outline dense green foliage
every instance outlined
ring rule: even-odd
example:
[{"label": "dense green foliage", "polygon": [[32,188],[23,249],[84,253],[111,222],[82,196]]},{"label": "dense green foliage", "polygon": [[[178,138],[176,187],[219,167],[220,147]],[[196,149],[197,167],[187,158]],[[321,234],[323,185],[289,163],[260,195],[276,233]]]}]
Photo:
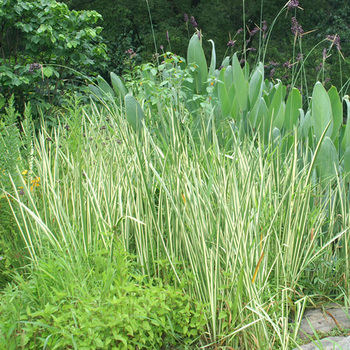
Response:
[{"label": "dense green foliage", "polygon": [[126,256],[120,244],[115,247],[113,258],[101,245],[101,250],[89,258],[70,262],[60,253],[54,255],[52,251],[40,259],[38,266],[25,278],[18,274],[14,278],[15,283],[4,290],[0,304],[0,349],[65,349],[72,348],[81,350],[86,349],[147,349],[152,348],[167,349],[171,346],[183,347],[193,342],[202,331],[206,322],[202,304],[192,300],[180,290],[164,284],[159,280],[146,281],[144,276],[140,275]]},{"label": "dense green foliage", "polygon": [[[65,4],[52,0],[28,1],[0,0],[0,50],[1,54],[0,73],[0,95],[8,99],[14,93],[16,100],[16,104],[22,111],[26,102],[32,101],[32,109],[36,112],[36,104],[47,109],[59,104],[67,92],[76,90],[81,83],[81,74],[92,73],[91,67],[98,65],[106,67],[107,56],[106,47],[101,41],[100,33],[102,28],[95,25],[101,16],[96,11],[70,11]],[[4,105],[0,103],[0,108]]]},{"label": "dense green foliage", "polygon": [[[155,52],[170,51],[185,57],[188,41],[195,30],[190,17],[194,16],[199,29],[201,29],[204,37],[204,49],[208,59],[211,47],[206,42],[211,38],[216,44],[219,62],[226,56],[227,50],[231,53],[236,50],[241,57],[248,57],[248,61],[255,64],[258,60],[262,60],[262,44],[266,50],[265,62],[267,75],[273,70],[272,77],[282,79],[289,84],[292,73],[290,68],[300,53],[310,55],[305,65],[309,84],[313,84],[319,79],[328,81],[340,90],[350,73],[349,57],[350,53],[348,19],[350,15],[350,5],[341,0],[327,1],[318,1],[316,12],[314,1],[299,1],[301,7],[289,9],[287,5],[278,17],[282,7],[288,3],[275,0],[262,2],[254,0],[243,2],[239,0],[201,1],[183,0],[179,1],[165,0],[137,0],[126,2],[122,0],[104,1],[95,1],[65,0],[71,8],[96,10],[102,14],[104,30],[102,34],[108,43],[112,59],[108,69],[121,73],[122,69],[129,68],[128,49],[132,49],[137,54],[132,57],[136,64],[143,60],[151,61]],[[326,40],[327,35],[339,35],[342,53],[346,61],[340,60],[335,51],[328,52],[326,62],[323,61],[322,51],[331,47],[332,43]],[[294,47],[295,38],[291,30],[294,15],[304,30],[301,42]],[[256,32],[257,27],[263,28],[266,21],[266,30],[272,30],[269,34]],[[153,34],[148,11],[149,7],[154,32]],[[234,49],[228,45],[230,40],[234,41]],[[188,14],[189,20],[184,23],[184,14]],[[236,34],[241,27],[246,30]],[[298,82],[300,86],[304,78]],[[167,31],[170,37],[167,41]],[[253,31],[254,35],[249,35]]]},{"label": "dense green foliage", "polygon": [[[272,141],[279,143],[286,154],[292,146],[296,130],[300,141],[307,145],[312,155],[316,154],[315,161],[318,175],[322,179],[328,181],[329,177],[338,174],[345,176],[350,168],[350,158],[346,155],[350,154],[350,124],[343,125],[343,105],[337,90],[334,86],[327,91],[321,83],[317,82],[313,89],[311,103],[307,104],[304,113],[301,92],[293,86],[286,86],[280,81],[274,84],[264,79],[264,67],[260,62],[251,73],[247,63],[242,70],[236,52],[232,58],[226,57],[221,65],[221,69],[216,69],[216,55],[215,46],[212,41],[211,64],[208,68],[202,45],[202,37],[195,33],[190,40],[187,52],[187,66],[184,58],[174,56],[170,53],[163,55],[164,63],[157,67],[147,64],[135,70],[135,78],[139,80],[138,97],[154,104],[163,102],[178,107],[178,100],[184,99],[193,119],[192,127],[193,135],[206,134],[207,143],[212,143],[215,136],[222,147],[227,141],[226,132],[223,128],[229,119],[240,135],[258,135],[261,142],[266,145]],[[94,86],[89,86],[95,98],[102,99],[107,95],[109,100],[116,98],[125,98],[125,106],[126,118],[136,132],[140,128],[144,117],[140,104],[130,95],[125,96],[126,90],[120,78],[111,73],[112,88],[101,76],[98,80],[99,90]],[[156,123],[159,118],[159,108],[154,108],[151,116],[152,124]],[[346,95],[343,99],[348,106],[347,111],[350,118],[350,98]],[[211,114],[209,119],[204,119],[201,112],[204,108]],[[296,76],[305,68],[299,64],[296,68]]]}]

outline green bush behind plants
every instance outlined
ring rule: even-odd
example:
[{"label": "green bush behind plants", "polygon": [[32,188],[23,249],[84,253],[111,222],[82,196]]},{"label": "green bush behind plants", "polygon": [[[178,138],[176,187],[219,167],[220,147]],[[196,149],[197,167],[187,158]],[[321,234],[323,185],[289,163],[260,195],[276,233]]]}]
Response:
[{"label": "green bush behind plants", "polygon": [[0,0],[0,50],[1,54],[0,73],[0,97],[2,94],[2,102],[14,94],[17,109],[23,112],[25,104],[31,101],[33,112],[37,113],[37,108],[50,109],[62,103],[63,95],[75,90],[84,83],[81,78],[81,74],[93,74],[93,67],[98,66],[103,67],[108,59],[105,46],[100,35],[102,28],[96,25],[101,16],[96,11],[70,11],[65,4],[52,0],[25,1],[9,0]]},{"label": "green bush behind plants", "polygon": [[135,264],[131,261],[120,244],[116,244],[113,256],[103,247],[87,259],[78,259],[68,262],[65,255],[60,252],[55,253],[51,250],[41,257],[37,265],[28,268],[24,276],[16,274],[12,283],[3,291],[0,306],[0,349],[15,349],[21,348],[30,349],[63,349],[72,348],[81,350],[86,349],[165,349],[172,345],[176,348],[182,348],[194,342],[201,333],[206,322],[203,305],[193,300],[179,288],[164,285],[160,279],[151,279],[147,282],[146,276],[140,275]]}]

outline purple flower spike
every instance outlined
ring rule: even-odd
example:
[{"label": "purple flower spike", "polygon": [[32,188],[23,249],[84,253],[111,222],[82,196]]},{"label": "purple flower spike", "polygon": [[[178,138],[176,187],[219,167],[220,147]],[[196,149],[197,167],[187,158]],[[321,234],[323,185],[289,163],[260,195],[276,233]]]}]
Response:
[{"label": "purple flower spike", "polygon": [[258,28],[260,27],[255,27],[250,33],[249,35],[252,37],[253,36],[257,33],[258,33],[260,29]]},{"label": "purple flower spike", "polygon": [[184,15],[184,22],[186,22],[186,24],[189,20],[188,14],[186,12]]},{"label": "purple flower spike", "polygon": [[289,10],[296,8],[300,7],[299,6],[299,0],[291,0],[287,3],[289,4],[287,5]]},{"label": "purple flower spike", "polygon": [[341,50],[340,39],[339,35],[327,35],[327,39],[333,42],[333,43],[337,48],[339,52]]},{"label": "purple flower spike", "polygon": [[303,58],[303,56],[300,52],[296,57],[296,59],[298,62],[302,60]]},{"label": "purple flower spike", "polygon": [[29,68],[29,72],[30,74],[34,74],[34,71],[40,69],[41,69],[42,65],[41,67],[41,64],[37,63],[31,63]]},{"label": "purple flower spike", "polygon": [[243,30],[243,28],[239,28],[236,33],[236,35],[240,34]]},{"label": "purple flower spike", "polygon": [[170,43],[169,34],[168,30],[167,32],[166,30],[166,41]]},{"label": "purple flower spike", "polygon": [[234,47],[236,41],[234,40],[229,40],[227,44],[227,46],[232,47]]},{"label": "purple flower spike", "polygon": [[292,17],[292,23],[291,30],[293,34],[294,35],[296,36],[297,35],[301,36],[304,32],[303,28],[301,26],[298,22],[296,18],[294,17]]},{"label": "purple flower spike", "polygon": [[191,16],[191,23],[194,28],[197,28],[198,26],[197,22],[196,21],[194,16]]},{"label": "purple flower spike", "polygon": [[290,61],[286,61],[288,62],[283,63],[283,67],[288,68],[286,69],[290,69],[292,66],[290,63]]}]

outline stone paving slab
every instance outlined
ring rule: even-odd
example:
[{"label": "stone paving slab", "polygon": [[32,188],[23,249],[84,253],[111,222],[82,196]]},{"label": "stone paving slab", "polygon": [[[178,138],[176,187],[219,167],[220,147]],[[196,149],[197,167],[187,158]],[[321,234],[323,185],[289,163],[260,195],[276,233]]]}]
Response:
[{"label": "stone paving slab", "polygon": [[[301,322],[301,326],[299,332],[299,336],[303,339],[308,338],[304,333],[311,335],[315,334],[312,328],[313,328],[317,331],[328,333],[336,328],[341,328],[346,329],[350,328],[350,319],[349,315],[350,311],[336,305],[332,304],[332,306],[321,309],[312,309],[305,311],[304,316]],[[309,321],[312,325],[310,327]]]},{"label": "stone paving slab", "polygon": [[294,349],[295,350],[299,349],[306,350],[321,350],[319,349],[326,350],[350,350],[350,336],[348,337],[333,337],[325,338],[320,341],[315,341],[312,343],[307,344]]},{"label": "stone paving slab", "polygon": [[[337,328],[341,330],[350,329],[350,309],[346,309],[341,307],[336,304],[332,304],[327,307],[316,309],[312,309],[305,311],[298,334],[301,339],[306,339],[308,335],[314,335],[314,331],[328,333]],[[341,350],[350,350],[350,336],[346,337],[331,337],[325,338],[320,341],[315,341],[294,349],[295,350],[299,349],[308,350]]]}]

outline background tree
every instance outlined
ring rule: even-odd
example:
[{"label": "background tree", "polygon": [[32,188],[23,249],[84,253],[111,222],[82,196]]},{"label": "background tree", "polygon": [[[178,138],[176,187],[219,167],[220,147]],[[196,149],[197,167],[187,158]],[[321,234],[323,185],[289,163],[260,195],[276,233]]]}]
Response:
[{"label": "background tree", "polygon": [[[137,55],[132,58],[137,62],[151,59],[155,51],[154,38],[158,52],[169,50],[185,57],[189,37],[195,31],[190,18],[193,16],[205,39],[213,39],[216,45],[218,61],[231,51],[243,52],[244,40],[249,39],[249,33],[258,27],[262,27],[265,20],[267,28],[271,27],[278,13],[288,1],[272,0],[263,2],[259,0],[246,0],[244,4],[245,19],[243,21],[243,1],[237,0],[136,0],[127,2],[120,0],[104,1],[64,0],[73,9],[84,9],[95,10],[102,14],[104,30],[102,34],[108,43],[111,58],[109,69],[119,73],[123,70],[128,55],[127,50],[131,48]],[[286,63],[293,63],[300,52],[298,45],[293,51],[295,37],[291,31],[292,17],[296,17],[306,34],[301,37],[303,53],[311,53],[304,66],[311,83],[320,78],[341,88],[350,72],[348,59],[350,52],[349,40],[350,36],[350,5],[338,0],[327,1],[293,0],[300,5],[282,13],[274,24],[268,43],[265,59],[267,76],[274,69],[273,77],[288,79],[290,72]],[[262,58],[258,53],[260,33],[256,34],[247,45],[251,49],[247,52],[250,63]],[[330,35],[340,37],[342,55],[345,59],[340,61],[336,50],[328,50],[332,46],[336,48],[332,41],[325,41],[312,52],[312,48]],[[147,4],[149,5],[155,37],[152,34]],[[210,46],[204,39],[204,50],[209,57]],[[322,52],[325,47],[328,52],[326,62],[323,62]],[[237,30],[245,27],[246,31],[236,35]],[[189,21],[184,23],[184,14],[188,15]],[[230,41],[235,47],[227,46]],[[340,78],[340,69],[344,77]],[[170,36],[167,42],[167,31]],[[326,63],[320,68],[320,63]],[[274,66],[270,62],[278,64]]]},{"label": "background tree", "polygon": [[79,77],[74,71],[85,74],[93,74],[94,67],[98,66],[102,69],[107,66],[106,45],[102,43],[102,38],[100,34],[103,28],[96,25],[101,16],[95,11],[71,11],[66,4],[52,0],[27,1],[15,0],[0,0],[0,51],[1,55],[0,70],[0,93],[6,98],[15,93],[17,107],[23,108],[24,104],[29,101],[42,107],[49,107],[53,104],[59,103],[63,89],[65,93],[75,89],[79,82]]}]

